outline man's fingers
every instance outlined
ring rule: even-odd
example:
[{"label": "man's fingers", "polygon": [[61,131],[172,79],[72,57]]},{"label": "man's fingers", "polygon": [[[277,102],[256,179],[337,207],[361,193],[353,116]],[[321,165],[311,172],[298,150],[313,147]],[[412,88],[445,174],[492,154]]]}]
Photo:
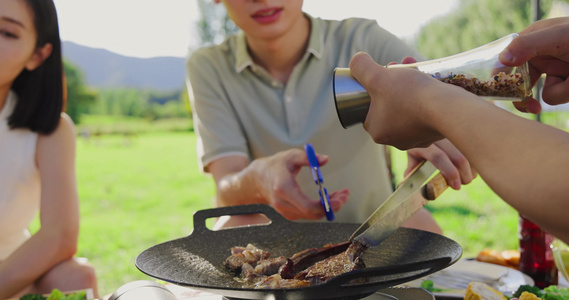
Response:
[{"label": "man's fingers", "polygon": [[569,40],[565,37],[569,36],[569,26],[559,26],[556,28],[551,28],[547,30],[537,30],[521,35],[514,39],[510,45],[500,54],[500,61],[506,65],[511,66],[519,66],[533,58],[538,56],[549,55],[556,57],[569,54]]},{"label": "man's fingers", "polygon": [[449,158],[453,165],[453,166],[457,168],[460,175],[460,179],[462,184],[467,184],[471,182],[478,174],[476,170],[470,165],[470,163],[462,153],[447,139],[443,139],[434,143],[442,150]]},{"label": "man's fingers", "polygon": [[512,102],[515,108],[521,112],[536,114],[540,112],[541,112],[541,106],[539,102],[539,101],[534,98],[528,98],[523,101],[520,102],[516,101]]},{"label": "man's fingers", "polygon": [[531,25],[520,31],[520,35],[526,34],[532,32],[538,31],[546,28],[558,25],[562,25],[567,23],[566,18],[562,17],[558,18],[553,18],[540,20],[531,24]]},{"label": "man's fingers", "polygon": [[556,105],[563,104],[569,102],[569,78],[562,78],[548,75],[546,79],[544,84],[544,88],[542,92],[542,97],[545,102],[551,105]]},{"label": "man's fingers", "polygon": [[415,63],[418,61],[413,57],[408,56],[404,58],[403,59],[401,63],[404,64],[408,64]]},{"label": "man's fingers", "polygon": [[342,190],[331,192],[333,193],[329,194],[330,201],[333,211],[337,212],[349,199],[349,195],[350,193],[348,189],[342,189]]},{"label": "man's fingers", "polygon": [[369,84],[376,75],[377,77],[377,72],[369,72],[370,66],[379,66],[371,57],[368,53],[360,52],[353,56],[350,62],[350,71],[352,75],[359,82],[364,86]]}]

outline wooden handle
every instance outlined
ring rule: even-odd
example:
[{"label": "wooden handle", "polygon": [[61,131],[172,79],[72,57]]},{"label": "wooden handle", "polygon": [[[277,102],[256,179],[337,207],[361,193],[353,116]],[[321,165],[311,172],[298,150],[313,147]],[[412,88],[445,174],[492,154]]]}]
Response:
[{"label": "wooden handle", "polygon": [[434,200],[448,188],[448,185],[445,179],[441,173],[440,172],[432,178],[423,188],[423,189],[422,193],[424,198],[428,200]]}]

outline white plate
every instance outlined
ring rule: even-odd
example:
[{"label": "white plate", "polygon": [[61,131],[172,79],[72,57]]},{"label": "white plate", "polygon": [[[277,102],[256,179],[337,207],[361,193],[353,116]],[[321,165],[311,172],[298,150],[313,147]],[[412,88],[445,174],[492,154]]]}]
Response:
[{"label": "white plate", "polygon": [[467,260],[463,259],[445,269],[427,276],[403,285],[410,287],[420,287],[422,282],[426,280],[432,280],[434,287],[443,291],[433,292],[436,297],[441,297],[463,299],[465,295],[467,284],[473,281],[484,282],[505,295],[510,296],[522,285],[534,285],[533,279],[519,271],[514,269],[498,265],[472,260]]}]

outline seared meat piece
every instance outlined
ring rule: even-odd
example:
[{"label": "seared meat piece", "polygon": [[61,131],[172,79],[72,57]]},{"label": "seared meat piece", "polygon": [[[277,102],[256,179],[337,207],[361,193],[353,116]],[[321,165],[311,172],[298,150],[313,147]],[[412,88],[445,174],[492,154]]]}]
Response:
[{"label": "seared meat piece", "polygon": [[[238,253],[228,257],[225,261],[225,265],[230,269],[233,271],[237,271],[241,269],[242,265],[243,265],[247,262],[247,258],[242,253]],[[255,262],[254,260],[253,263]]]},{"label": "seared meat piece", "polygon": [[294,264],[292,259],[288,258],[286,263],[282,265],[278,272],[278,273],[282,278],[286,279],[290,279],[294,278],[295,272]]},{"label": "seared meat piece", "polygon": [[350,244],[350,241],[336,244],[328,244],[321,248],[310,248],[294,254],[291,258],[292,264],[288,264],[279,272],[281,276],[286,279],[293,278],[296,273],[303,270],[317,262],[329,257],[340,253],[346,250]]},{"label": "seared meat piece", "polygon": [[241,270],[242,270],[241,275],[244,278],[249,280],[258,277],[272,275],[277,273],[281,267],[287,263],[287,258],[283,256],[279,257],[259,261],[253,269],[252,264],[246,263],[243,264]]},{"label": "seared meat piece", "polygon": [[[321,248],[312,248],[296,253],[291,258],[281,257],[269,259],[270,253],[257,248],[251,244],[246,247],[235,247],[231,248],[232,254],[225,261],[226,266],[236,272],[241,271],[241,277],[248,281],[247,286],[262,289],[298,288],[324,282],[333,277],[357,269],[365,267],[361,258],[366,248],[363,244],[345,242],[338,244],[329,244]],[[296,272],[306,269],[295,276]]]},{"label": "seared meat piece", "polygon": [[255,268],[255,272],[258,276],[265,275],[272,275],[277,273],[281,267],[287,263],[287,258],[283,256],[280,256],[280,257],[268,259],[266,260],[262,260],[258,262]]},{"label": "seared meat piece", "polygon": [[256,276],[254,267],[252,266],[248,263],[243,263],[243,264],[241,267],[241,277],[248,280],[254,279]]},{"label": "seared meat piece", "polygon": [[310,285],[309,281],[304,280],[290,279],[284,279],[278,274],[270,276],[263,280],[255,284],[255,289],[276,289],[297,288],[306,287]]},{"label": "seared meat piece", "polygon": [[256,265],[257,262],[261,260],[267,259],[270,257],[270,253],[266,251],[256,248],[253,244],[248,244],[247,247],[234,247],[231,249],[232,255],[227,258],[224,264],[229,268],[234,271],[239,271],[244,263],[247,263],[251,265]]},{"label": "seared meat piece", "polygon": [[344,273],[365,267],[361,258],[366,248],[363,244],[353,242],[346,251],[337,255],[329,257],[317,263],[303,271],[297,274],[294,278],[301,280],[307,280],[312,284],[318,284],[326,281],[331,278]]}]

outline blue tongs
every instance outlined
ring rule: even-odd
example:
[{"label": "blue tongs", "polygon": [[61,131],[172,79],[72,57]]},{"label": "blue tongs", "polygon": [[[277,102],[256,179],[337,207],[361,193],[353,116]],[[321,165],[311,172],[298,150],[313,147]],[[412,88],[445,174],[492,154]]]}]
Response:
[{"label": "blue tongs", "polygon": [[321,204],[324,210],[326,217],[328,221],[334,221],[334,213],[331,207],[329,197],[326,189],[323,185],[323,180],[319,165],[313,146],[308,142],[304,147],[315,183],[318,185]]}]

